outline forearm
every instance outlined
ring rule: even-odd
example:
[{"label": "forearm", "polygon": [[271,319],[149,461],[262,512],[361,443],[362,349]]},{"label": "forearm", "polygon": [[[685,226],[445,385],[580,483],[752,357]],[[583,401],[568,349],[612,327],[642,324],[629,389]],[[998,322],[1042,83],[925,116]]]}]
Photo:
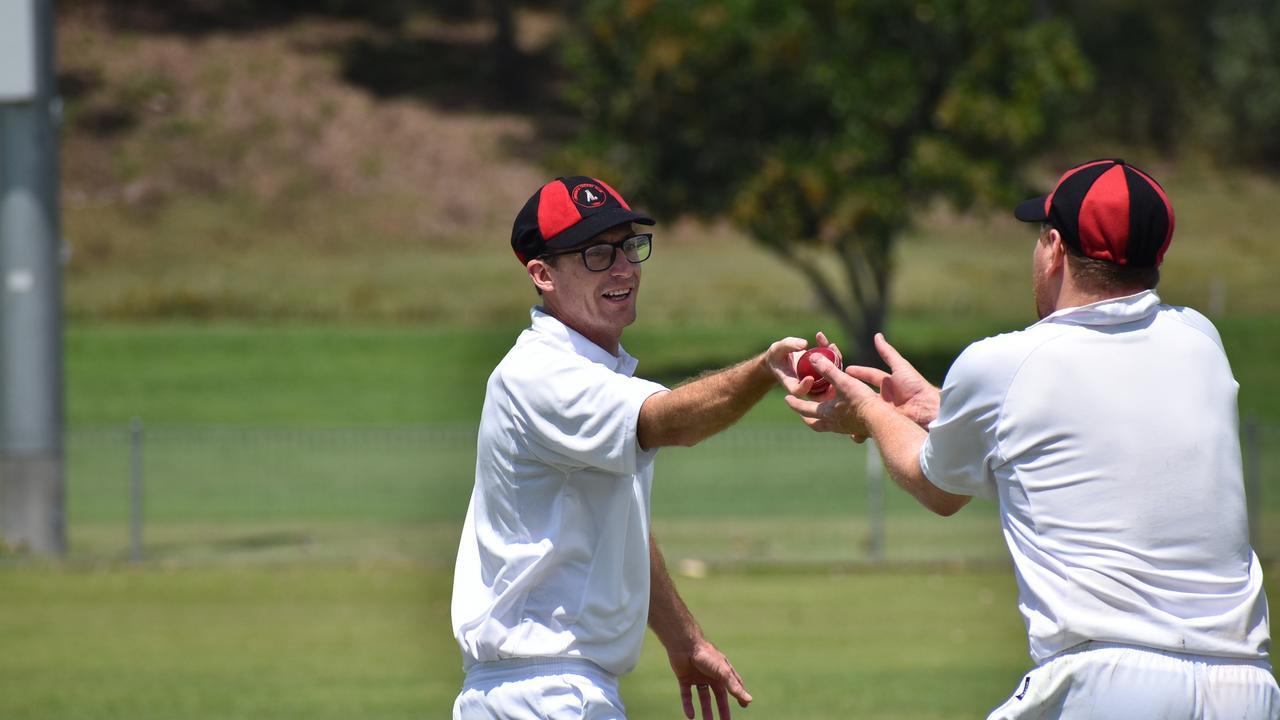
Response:
[{"label": "forearm", "polygon": [[868,406],[864,416],[891,479],[925,507],[939,515],[948,516],[956,512],[969,502],[970,497],[946,492],[934,485],[924,476],[919,463],[920,453],[928,434],[926,430],[887,404],[877,403]]},{"label": "forearm", "polygon": [[738,420],[767,394],[776,381],[763,354],[731,367],[700,377],[664,393],[653,395],[642,405],[638,423],[638,435],[641,447],[647,449],[676,445],[690,446],[727,428]]},{"label": "forearm", "polygon": [[688,653],[702,638],[702,631],[678,593],[668,571],[663,556],[651,534],[650,538],[651,584],[648,622],[650,627],[669,653]]}]

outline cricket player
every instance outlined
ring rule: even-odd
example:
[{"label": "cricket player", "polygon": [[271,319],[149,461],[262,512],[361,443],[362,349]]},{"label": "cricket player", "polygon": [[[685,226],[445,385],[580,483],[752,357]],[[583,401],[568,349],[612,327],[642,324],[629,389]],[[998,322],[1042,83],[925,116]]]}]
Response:
[{"label": "cricket player", "polygon": [[664,646],[679,684],[685,716],[694,718],[693,692],[696,688],[703,719],[713,718],[712,697],[720,718],[730,719],[729,695],[745,707],[752,699],[729,660],[706,637],[677,593],[650,532],[649,502],[656,452],[663,446],[694,444],[736,422],[779,381],[790,391],[798,385],[790,357],[806,345],[804,339],[785,338],[753,358],[671,389],[633,376],[638,362],[619,344],[623,330],[636,319],[642,264],[653,253],[653,234],[636,232],[633,224],[652,225],[654,220],[634,210],[606,182],[579,175],[554,179],[535,192],[515,219],[510,245],[543,302],[531,310],[531,323],[488,379],[478,439],[475,484],[459,546],[453,587],[452,620],[467,676],[452,713],[455,720],[622,719],[625,715],[617,680],[636,666],[647,622]]},{"label": "cricket player", "polygon": [[1050,194],[1020,203],[1014,216],[1041,225],[1033,253],[1034,298],[1040,321],[1021,331],[988,338],[968,346],[951,367],[939,392],[879,335],[875,342],[890,371],[814,362],[834,387],[810,401],[808,378],[787,402],[813,429],[874,438],[893,480],[925,506],[944,516],[957,512],[974,496],[997,499],[1035,666],[988,718],[1200,719],[1262,720],[1280,718],[1280,692],[1270,669],[1268,611],[1259,562],[1249,543],[1238,431],[1237,388],[1217,329],[1195,310],[1163,304],[1155,291],[1161,263],[1174,233],[1174,212],[1165,191],[1150,175],[1120,160],[1097,160],[1067,170]]}]

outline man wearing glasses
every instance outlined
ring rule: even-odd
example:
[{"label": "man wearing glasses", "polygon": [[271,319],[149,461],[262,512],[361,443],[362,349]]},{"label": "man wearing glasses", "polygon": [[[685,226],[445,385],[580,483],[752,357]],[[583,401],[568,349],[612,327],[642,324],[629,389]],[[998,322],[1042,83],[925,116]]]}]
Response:
[{"label": "man wearing glasses", "polygon": [[649,530],[649,500],[656,450],[668,445],[690,446],[734,423],[779,381],[790,391],[798,386],[789,356],[807,344],[798,338],[782,339],[754,358],[671,389],[633,376],[638,362],[619,345],[623,329],[636,319],[642,264],[652,253],[653,235],[634,232],[633,224],[654,225],[653,219],[635,211],[606,182],[582,176],[555,178],[533,195],[515,219],[511,243],[543,303],[531,309],[531,323],[488,380],[478,439],[475,484],[459,547],[453,588],[452,621],[468,675],[452,712],[455,719],[625,718],[617,678],[635,668],[647,622],[665,647],[680,688],[685,715],[694,718],[694,687],[705,719],[713,718],[712,697],[721,718],[730,718],[729,694],[745,707],[752,699],[730,662],[704,635],[675,589]]}]

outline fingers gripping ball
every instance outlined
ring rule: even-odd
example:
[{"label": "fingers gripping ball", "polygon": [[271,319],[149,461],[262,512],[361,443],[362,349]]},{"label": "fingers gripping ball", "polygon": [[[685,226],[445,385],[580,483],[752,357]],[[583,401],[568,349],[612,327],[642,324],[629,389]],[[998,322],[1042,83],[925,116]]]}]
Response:
[{"label": "fingers gripping ball", "polygon": [[824,392],[830,387],[830,383],[813,367],[811,357],[816,354],[822,355],[837,366],[837,368],[842,368],[842,361],[838,353],[832,347],[815,347],[803,353],[798,360],[796,366],[797,376],[802,379],[806,377],[810,377],[816,379],[809,394],[819,394]]}]

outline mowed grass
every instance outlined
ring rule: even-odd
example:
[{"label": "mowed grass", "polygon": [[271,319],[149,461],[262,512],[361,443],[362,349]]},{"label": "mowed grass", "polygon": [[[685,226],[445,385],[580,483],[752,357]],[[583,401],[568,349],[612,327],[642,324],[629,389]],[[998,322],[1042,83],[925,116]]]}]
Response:
[{"label": "mowed grass", "polygon": [[[69,718],[441,717],[447,713],[462,676],[448,621],[450,569],[470,482],[471,436],[486,376],[520,327],[481,329],[220,324],[96,324],[71,326],[67,338],[73,446],[70,466],[72,559],[59,566],[10,557],[0,568],[0,717]],[[1029,662],[992,504],[978,502],[953,519],[930,518],[893,487],[886,488],[886,564],[870,562],[864,451],[845,440],[804,431],[775,395],[750,414],[742,426],[695,448],[663,451],[654,490],[654,528],[687,600],[713,640],[728,652],[758,700],[741,718],[967,718],[980,716],[1010,693]],[[626,338],[647,371],[667,382],[744,357],[790,329],[791,321],[735,325],[638,325]],[[1264,316],[1220,320],[1242,387],[1242,404],[1273,422],[1275,396],[1252,397],[1271,381],[1277,322]],[[889,331],[904,351],[939,373],[969,338],[1009,328],[997,320],[897,318]],[[126,565],[127,457],[122,424],[135,415],[146,421],[147,562]],[[679,717],[678,696],[660,646],[650,636],[639,669],[623,681],[624,696],[635,719]],[[1262,528],[1266,547],[1280,547],[1280,524],[1269,511]],[[1279,570],[1267,567],[1272,597]]]},{"label": "mowed grass", "polygon": [[[383,543],[395,557],[452,554],[452,547],[424,550],[402,540],[409,529],[448,526],[461,520],[471,488],[475,426],[488,373],[520,328],[485,329],[158,324],[73,326],[68,334],[70,523],[73,555],[118,558],[126,551],[130,460],[126,424],[132,416],[143,419],[146,540],[154,557],[174,559],[232,554],[281,555],[301,547],[313,555],[347,557]],[[655,520],[677,556],[721,561],[846,562],[868,559],[873,539],[864,450],[837,436],[812,434],[800,424],[775,391],[731,431],[691,449],[673,448],[661,454],[653,499]],[[1265,424],[1259,433],[1259,551],[1268,557],[1280,554],[1280,433],[1275,367],[1280,321],[1267,317],[1242,317],[1219,320],[1240,381],[1243,412]],[[791,330],[790,322],[762,322],[744,326],[638,325],[625,341],[642,360],[641,372],[670,383],[749,355]],[[935,521],[891,485],[884,495],[887,560],[989,559],[1002,557],[992,504],[981,503],[945,522]],[[967,340],[1006,328],[993,321],[946,321],[903,318],[889,329],[896,343],[936,379]]]},{"label": "mowed grass", "polygon": [[[274,324],[74,323],[65,336],[68,423],[73,427],[123,426],[136,417],[148,424],[313,427],[471,423],[478,421],[487,376],[526,324],[522,315],[504,326],[474,328],[443,326]],[[765,318],[743,323],[650,323],[642,319],[624,335],[623,344],[641,360],[639,374],[673,385],[701,372],[734,363],[764,350],[770,342],[788,335],[809,336],[822,329],[839,339],[833,323],[815,318]],[[1216,319],[1240,386],[1241,414],[1280,423],[1280,386],[1276,358],[1280,356],[1280,315],[1232,315]],[[940,382],[949,364],[966,344],[983,336],[1019,328],[1030,320],[901,316],[891,319],[886,335],[935,382]],[[746,424],[783,425],[798,422],[775,393],[745,417]]]},{"label": "mowed grass", "polygon": [[[96,569],[35,567],[7,575],[0,587],[0,632],[7,649],[0,657],[0,717],[76,719],[88,712],[97,719],[240,718],[445,718],[463,675],[448,623],[449,573],[408,564],[355,563],[341,566]],[[679,582],[710,637],[728,652],[758,700],[742,717],[795,718],[963,718],[977,715],[1012,689],[1026,663],[1020,624],[1014,614],[1012,577],[1001,573],[949,574],[894,574],[783,576],[730,574]],[[624,680],[623,694],[634,719],[679,717],[678,693],[659,644],[650,635],[639,669]]]},{"label": "mowed grass", "polygon": [[[0,639],[0,718],[128,720],[290,718],[313,720],[345,718],[394,719],[446,717],[463,675],[448,621],[450,573],[413,564],[357,561],[339,564],[291,564],[260,567],[165,567],[119,568],[34,566],[0,576]],[[859,717],[930,720],[980,717],[1010,694],[1029,665],[1022,626],[1015,610],[1015,583],[1008,572],[898,572],[866,573],[716,574],[701,579],[677,578],[680,590],[710,637],[729,655],[757,700],[734,717],[817,720]],[[660,645],[650,634],[638,669],[623,680],[622,693],[632,718],[646,720],[680,717],[677,691]],[[1277,594],[1274,570],[1267,583],[1272,598]]]}]

